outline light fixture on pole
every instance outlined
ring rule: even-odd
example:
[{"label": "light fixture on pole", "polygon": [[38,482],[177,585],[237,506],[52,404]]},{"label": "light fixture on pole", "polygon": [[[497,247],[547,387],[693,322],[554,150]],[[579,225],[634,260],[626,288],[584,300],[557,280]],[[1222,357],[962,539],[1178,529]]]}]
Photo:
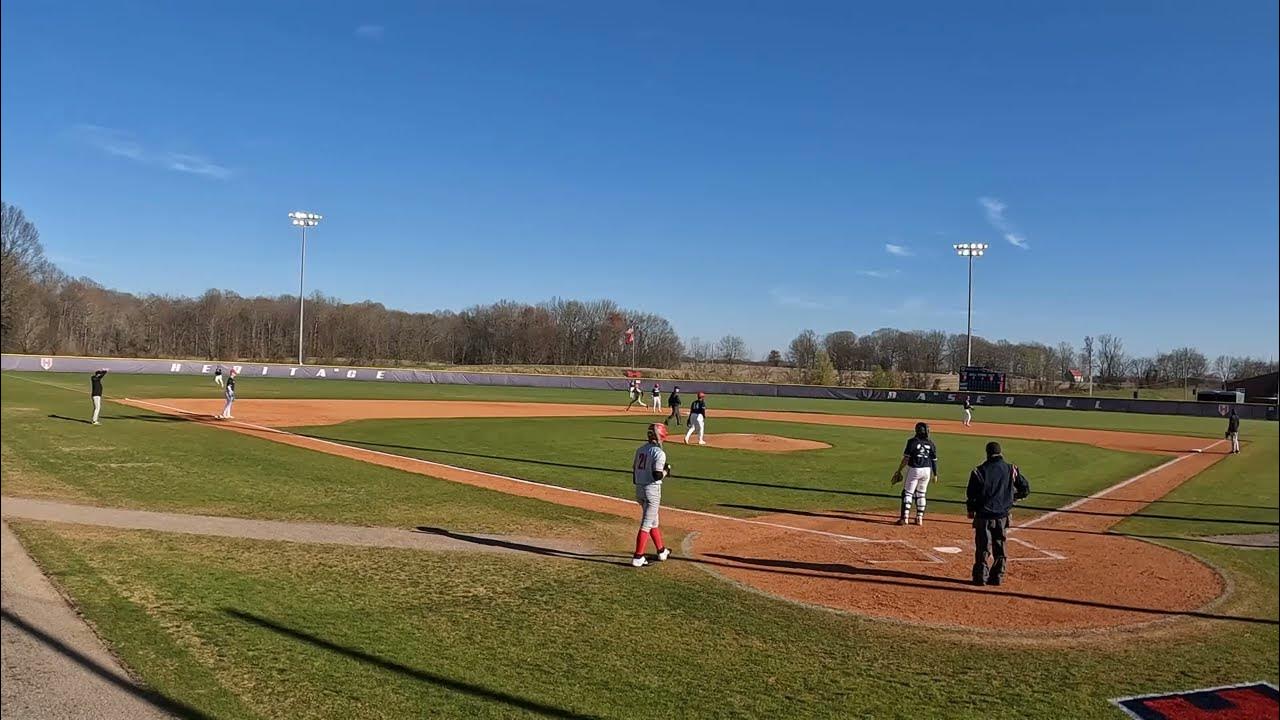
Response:
[{"label": "light fixture on pole", "polygon": [[288,214],[293,225],[300,227],[301,231],[301,245],[299,299],[298,364],[302,365],[304,361],[304,288],[306,237],[307,229],[316,227],[323,217],[318,214],[302,211],[295,211]]},{"label": "light fixture on pole", "polygon": [[953,246],[959,256],[968,257],[968,293],[966,366],[972,366],[972,310],[973,288],[973,259],[984,254],[989,245],[981,243],[960,243]]}]

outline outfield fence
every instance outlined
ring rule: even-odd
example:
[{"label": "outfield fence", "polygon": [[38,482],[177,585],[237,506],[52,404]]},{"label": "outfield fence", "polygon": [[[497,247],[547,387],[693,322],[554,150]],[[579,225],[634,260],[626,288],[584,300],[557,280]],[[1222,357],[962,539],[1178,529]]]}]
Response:
[{"label": "outfield fence", "polygon": [[[357,367],[117,358],[98,358],[4,354],[0,358],[0,370],[9,371],[65,373],[90,373],[103,367],[114,373],[165,375],[212,375],[217,369],[232,370],[246,378],[263,377],[340,382],[348,381],[584,389],[626,391],[632,379],[623,377],[599,377]],[[704,390],[710,394],[915,403],[957,404],[967,395],[976,407],[993,406],[1216,417],[1227,415],[1232,406],[1245,419],[1277,420],[1277,406],[1259,404],[1222,404],[1209,402],[1086,397],[1043,394],[983,393],[957,391],[880,389],[716,381],[673,380],[649,376],[644,382],[661,382],[664,393],[677,384],[685,394]]]}]

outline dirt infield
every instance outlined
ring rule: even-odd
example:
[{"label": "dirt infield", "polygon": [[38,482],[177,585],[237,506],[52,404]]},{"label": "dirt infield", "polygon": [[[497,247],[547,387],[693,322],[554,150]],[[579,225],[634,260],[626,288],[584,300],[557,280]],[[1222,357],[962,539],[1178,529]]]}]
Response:
[{"label": "dirt infield", "polygon": [[823,442],[804,439],[790,438],[765,434],[737,433],[722,433],[704,436],[709,446],[725,449],[736,449],[772,453],[786,453],[831,448],[829,444]]},{"label": "dirt infield", "polygon": [[[1028,521],[1012,533],[1010,576],[1002,588],[974,587],[967,582],[972,556],[972,531],[964,517],[933,514],[924,527],[895,527],[890,516],[836,511],[772,515],[746,519],[664,508],[664,524],[692,532],[686,559],[752,590],[790,600],[879,618],[925,624],[1053,636],[1126,627],[1179,618],[1249,622],[1253,620],[1216,615],[1210,606],[1227,591],[1219,573],[1192,557],[1169,548],[1107,533],[1109,528],[1222,458],[1220,443],[1194,438],[1028,426],[984,424],[967,429],[961,423],[935,422],[936,432],[1081,443],[1123,450],[1171,455],[1169,462],[1106,491]],[[206,416],[220,409],[221,401],[185,400],[130,401],[139,407],[173,413],[242,433],[425,475],[616,515],[633,516],[636,511],[629,500],[520,480],[296,435],[273,428],[372,418],[530,417],[624,415],[620,409],[579,405],[429,401],[238,400],[235,421],[216,421]],[[908,430],[915,424],[911,420],[805,413],[722,411],[720,416]]]}]

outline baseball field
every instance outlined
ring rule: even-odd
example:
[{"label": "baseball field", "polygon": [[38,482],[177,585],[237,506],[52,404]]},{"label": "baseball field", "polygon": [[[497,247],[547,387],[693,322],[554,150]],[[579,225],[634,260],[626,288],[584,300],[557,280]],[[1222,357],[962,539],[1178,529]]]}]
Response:
[{"label": "baseball field", "polygon": [[[216,420],[221,395],[207,377],[109,376],[101,426],[88,424],[88,379],[70,374],[3,374],[3,517],[17,538],[118,659],[170,713],[209,718],[616,717],[1120,718],[1114,698],[1254,682],[1278,682],[1278,424],[1244,421],[1242,454],[1227,455],[1220,419],[981,407],[967,429],[952,406],[710,396],[705,446],[684,444],[676,427],[665,445],[675,476],[664,484],[662,523],[672,559],[636,570],[629,563],[638,515],[630,479],[631,455],[656,417],[610,392],[244,378],[232,420]],[[1014,512],[1009,578],[1000,588],[968,584],[974,538],[964,514],[965,482],[988,440],[997,440],[1031,480],[1032,493]],[[929,421],[940,455],[925,526],[896,527],[900,491],[888,482],[916,420]]]}]

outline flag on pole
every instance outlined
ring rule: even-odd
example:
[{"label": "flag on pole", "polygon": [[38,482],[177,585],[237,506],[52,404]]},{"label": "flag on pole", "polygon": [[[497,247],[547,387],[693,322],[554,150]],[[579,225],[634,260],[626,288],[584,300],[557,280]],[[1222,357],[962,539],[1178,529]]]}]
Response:
[{"label": "flag on pole", "polygon": [[632,327],[628,327],[625,331],[625,344],[630,345],[634,343],[635,329],[633,325]]}]

